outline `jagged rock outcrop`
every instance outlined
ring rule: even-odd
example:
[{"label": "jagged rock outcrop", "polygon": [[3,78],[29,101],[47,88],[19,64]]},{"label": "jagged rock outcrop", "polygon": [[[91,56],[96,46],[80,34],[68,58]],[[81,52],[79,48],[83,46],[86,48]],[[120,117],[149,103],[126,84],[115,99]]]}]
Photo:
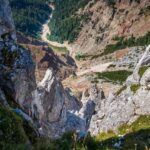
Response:
[{"label": "jagged rock outcrop", "polygon": [[35,76],[37,81],[41,81],[43,79],[47,69],[49,68],[53,68],[53,72],[55,72],[56,76],[61,80],[62,80],[68,77],[76,71],[76,66],[75,62],[72,57],[67,54],[67,52],[63,54],[56,54],[54,53],[55,49],[51,48],[48,44],[42,41],[29,37],[26,36],[19,32],[17,32],[17,43],[30,50],[32,55],[33,61],[35,62],[36,66]]},{"label": "jagged rock outcrop", "polygon": [[24,110],[28,111],[28,108],[32,100],[32,91],[35,89],[36,85],[34,75],[34,69],[35,67],[33,62],[29,51],[22,48],[15,44],[16,37],[15,33],[15,29],[11,14],[11,12],[8,1],[4,1],[2,0],[0,4],[0,18],[1,22],[0,27],[0,87],[6,96],[7,99],[12,100],[20,105]]},{"label": "jagged rock outcrop", "polygon": [[56,78],[54,72],[50,69],[48,69],[43,80],[37,85],[35,78],[35,66],[32,60],[31,56],[30,51],[23,48],[17,45],[15,39],[15,30],[10,10],[8,1],[6,0],[4,1],[2,0],[0,4],[0,18],[1,22],[0,27],[0,86],[0,102],[5,106],[11,107],[13,111],[19,114],[27,121],[32,122],[34,127],[37,127],[40,134],[44,136],[48,136],[54,138],[60,137],[64,132],[71,131],[87,131],[91,117],[94,111],[95,107],[93,101],[88,99],[82,103],[77,100],[74,96],[70,95],[69,90],[65,90],[61,84]]},{"label": "jagged rock outcrop", "polygon": [[[140,67],[142,67],[142,65],[149,65],[149,54],[150,46],[148,46],[143,56],[140,60],[135,69],[132,76],[127,79],[126,88],[122,93],[117,96],[113,95],[115,94],[110,93],[109,97],[105,99],[99,99],[99,105],[97,105],[96,110],[96,114],[92,116],[92,119],[90,125],[89,131],[94,135],[98,134],[100,132],[106,132],[110,130],[117,130],[118,127],[124,124],[129,124],[133,122],[141,115],[149,115],[150,113],[150,96],[149,85],[150,73],[150,69],[147,69],[143,76],[141,77],[140,78],[139,71]],[[145,59],[146,61],[148,63],[145,63]]]},{"label": "jagged rock outcrop", "polygon": [[78,131],[76,130],[83,131],[87,132],[86,131],[88,128],[89,122],[94,111],[94,103],[90,100],[89,99],[83,103],[79,102],[75,97],[70,95],[68,90],[66,91],[61,84],[55,77],[52,70],[48,69],[43,80],[39,83],[33,95],[32,108],[32,116],[38,120],[39,120],[39,132],[43,135],[56,138],[61,136],[64,133],[68,131]]}]

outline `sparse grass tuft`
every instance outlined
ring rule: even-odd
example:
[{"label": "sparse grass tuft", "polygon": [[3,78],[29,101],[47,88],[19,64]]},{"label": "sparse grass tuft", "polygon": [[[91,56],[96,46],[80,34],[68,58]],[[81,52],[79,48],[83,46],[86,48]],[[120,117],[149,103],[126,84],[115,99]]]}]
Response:
[{"label": "sparse grass tuft", "polygon": [[123,86],[114,94],[117,96],[121,94],[124,90],[126,90],[127,87],[125,86],[127,85]]},{"label": "sparse grass tuft", "polygon": [[56,53],[68,54],[69,52],[67,48],[65,47],[57,47],[49,44],[49,47]]},{"label": "sparse grass tuft", "polygon": [[140,85],[138,84],[133,84],[133,86],[132,84],[130,88],[132,92],[136,93],[137,91],[140,87]]},{"label": "sparse grass tuft", "polygon": [[93,55],[84,54],[81,52],[77,52],[75,56],[75,59],[79,61],[84,60],[82,61],[86,60],[86,59],[91,57]]},{"label": "sparse grass tuft", "polygon": [[115,131],[110,130],[107,132],[103,132],[98,135],[95,137],[97,141],[103,141],[113,137],[113,138],[118,136],[113,132]]}]

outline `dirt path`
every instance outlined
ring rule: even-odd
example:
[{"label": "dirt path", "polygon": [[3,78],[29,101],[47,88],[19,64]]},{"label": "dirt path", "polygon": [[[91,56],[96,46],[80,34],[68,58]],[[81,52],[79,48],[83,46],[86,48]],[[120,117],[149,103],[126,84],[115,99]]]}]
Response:
[{"label": "dirt path", "polygon": [[[72,47],[67,43],[69,42],[65,42],[61,44],[61,43],[55,41],[51,41],[47,39],[47,35],[50,34],[51,34],[51,33],[50,29],[48,25],[53,15],[53,13],[52,13],[49,18],[49,19],[43,26],[41,37],[42,40],[53,46],[60,47],[66,47],[68,49],[69,53],[69,55],[73,58],[75,58],[75,54]],[[105,71],[110,64],[112,64],[112,62],[108,62],[110,63],[101,64],[93,66],[92,65],[89,69],[83,70],[77,72],[77,76],[81,76],[91,72],[101,72]],[[55,9],[53,5],[49,5],[52,9],[53,12],[54,10]],[[80,68],[78,65],[80,64],[78,64],[76,65]]]},{"label": "dirt path", "polygon": [[78,75],[76,76],[81,76],[87,74],[87,73],[96,72],[102,72],[106,70],[108,66],[112,64],[112,62],[108,62],[110,63],[101,64],[93,66],[92,66],[88,69],[81,71],[80,71],[76,73]]},{"label": "dirt path", "polygon": [[[67,41],[63,43],[60,43],[55,41],[51,41],[47,39],[47,35],[49,34],[50,36],[51,32],[50,29],[48,25],[53,15],[53,13],[50,15],[50,16],[48,21],[43,25],[42,30],[41,39],[49,44],[53,46],[60,47],[66,47],[68,50],[70,54],[70,56],[73,56],[73,50],[71,46],[69,45]],[[55,9],[53,5],[49,5],[52,9],[53,12],[55,10],[53,9]]]}]

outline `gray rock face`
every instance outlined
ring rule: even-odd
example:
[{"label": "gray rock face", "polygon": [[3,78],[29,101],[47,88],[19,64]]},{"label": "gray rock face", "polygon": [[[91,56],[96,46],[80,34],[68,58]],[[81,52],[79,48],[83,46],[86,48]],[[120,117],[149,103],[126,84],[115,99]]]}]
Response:
[{"label": "gray rock face", "polygon": [[141,66],[144,65],[148,65],[150,62],[150,44],[146,49],[145,53],[144,54],[139,61],[136,66],[134,70],[132,75],[130,76],[129,77],[126,82],[127,85],[136,84],[138,84],[140,80],[140,77],[138,73]]},{"label": "gray rock face", "polygon": [[65,90],[61,84],[56,78],[51,69],[48,69],[43,80],[37,85],[35,79],[34,72],[35,74],[35,67],[33,62],[29,51],[15,44],[15,29],[13,21],[11,15],[9,4],[7,0],[2,0],[0,4],[0,67],[0,101],[4,106],[13,107],[12,103],[16,105],[16,104],[22,109],[12,108],[12,110],[22,115],[27,121],[34,123],[35,127],[37,127],[40,134],[44,136],[48,136],[54,138],[60,137],[64,132],[71,131],[87,131],[95,106],[92,99],[87,99],[83,102],[79,102],[73,95],[71,95],[69,90]]},{"label": "gray rock face", "polygon": [[143,54],[144,47],[131,47],[133,48],[129,48],[129,53],[122,58],[120,58],[120,59],[115,61],[114,64],[115,65],[117,66],[115,67],[124,67],[125,66],[130,67],[134,69],[141,58]]},{"label": "gray rock face", "polygon": [[[101,132],[106,132],[109,130],[117,130],[118,127],[125,123],[129,124],[136,120],[140,115],[150,114],[150,93],[149,89],[150,73],[150,69],[147,70],[144,74],[142,78],[140,78],[138,74],[139,70],[140,67],[144,64],[148,65],[150,52],[149,53],[150,47],[150,46],[148,46],[143,56],[140,60],[135,69],[132,76],[129,76],[131,77],[127,79],[127,89],[122,92],[119,96],[116,96],[112,94],[107,98],[102,100],[101,98],[99,101],[98,107],[96,107],[96,114],[92,116],[92,119],[90,123],[89,131],[90,131],[92,135],[95,135]],[[139,84],[139,88],[135,93],[131,91],[130,85],[135,84],[135,83]],[[129,81],[130,78],[130,83]]]},{"label": "gray rock face", "polygon": [[39,131],[41,134],[55,138],[60,137],[64,132],[71,131],[78,131],[76,130],[82,131],[86,131],[88,128],[90,120],[95,108],[94,103],[90,100],[85,101],[84,103],[79,102],[75,97],[71,96],[68,89],[66,92],[61,84],[55,77],[52,70],[48,69],[43,80],[38,84],[37,88],[33,94],[32,108],[32,112],[33,118],[35,118],[40,121],[39,122]]},{"label": "gray rock face", "polygon": [[29,51],[15,44],[15,29],[11,13],[11,8],[10,10],[9,4],[7,0],[1,0],[0,7],[0,85],[1,89],[4,93],[5,94],[7,99],[9,98],[20,105],[24,111],[29,111],[29,106],[31,105],[32,97],[32,92],[35,88],[36,86],[34,74],[34,64],[33,62]]}]

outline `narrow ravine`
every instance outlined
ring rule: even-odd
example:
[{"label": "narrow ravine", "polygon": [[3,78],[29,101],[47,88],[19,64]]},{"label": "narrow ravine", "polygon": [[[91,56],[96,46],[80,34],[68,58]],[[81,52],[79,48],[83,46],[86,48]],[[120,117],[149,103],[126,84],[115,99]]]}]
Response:
[{"label": "narrow ravine", "polygon": [[64,43],[60,43],[55,41],[51,41],[47,39],[47,35],[50,34],[51,34],[50,28],[49,27],[49,23],[51,19],[53,16],[53,12],[55,9],[54,5],[51,5],[50,3],[49,7],[51,7],[52,11],[52,12],[50,16],[48,21],[44,24],[43,25],[41,37],[42,40],[53,46],[60,47],[66,47],[68,50],[71,57],[73,54],[73,50],[71,46],[70,46],[66,40]]},{"label": "narrow ravine", "polygon": [[[60,43],[56,41],[51,41],[47,39],[47,35],[50,34],[51,34],[50,28],[49,27],[49,23],[51,19],[53,16],[53,11],[55,10],[55,6],[50,4],[49,7],[51,7],[52,11],[52,13],[50,15],[49,20],[46,20],[48,21],[44,24],[43,25],[41,37],[42,40],[47,43],[53,46],[60,47],[66,47],[69,52],[69,55],[75,60],[78,67],[79,69],[80,67],[80,63],[78,63],[75,59],[75,52],[72,47],[71,44],[70,46],[66,40],[64,43]],[[109,63],[100,64],[92,66],[88,66],[90,67],[87,69],[79,70],[76,72],[77,76],[82,76],[89,73],[94,72],[92,73],[97,72],[101,72],[105,71],[110,64],[112,64],[112,62],[107,62]]]}]

